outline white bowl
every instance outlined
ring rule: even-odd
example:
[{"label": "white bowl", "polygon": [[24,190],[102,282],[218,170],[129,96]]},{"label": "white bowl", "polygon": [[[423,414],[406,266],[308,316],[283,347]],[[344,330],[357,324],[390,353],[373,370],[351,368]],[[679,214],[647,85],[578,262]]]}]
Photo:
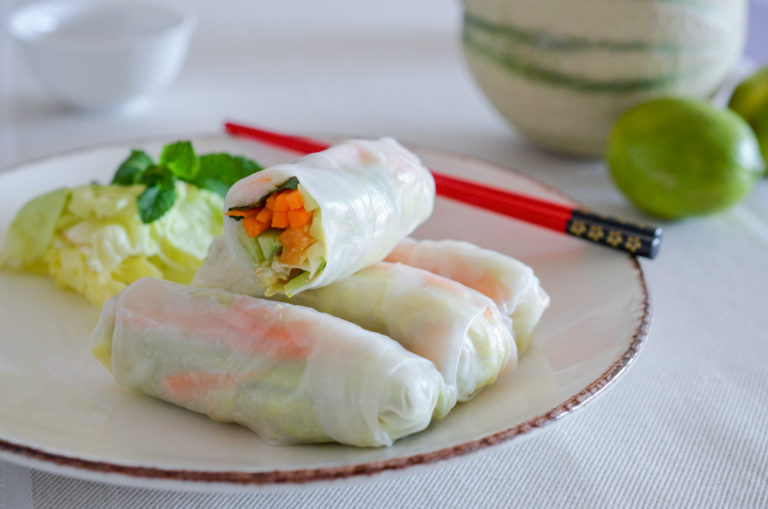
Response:
[{"label": "white bowl", "polygon": [[54,0],[25,6],[13,11],[8,20],[7,27],[28,67],[61,99],[76,106],[92,109],[111,108],[124,105],[143,98],[162,89],[171,83],[181,69],[196,22],[194,14],[182,4],[169,0]]}]

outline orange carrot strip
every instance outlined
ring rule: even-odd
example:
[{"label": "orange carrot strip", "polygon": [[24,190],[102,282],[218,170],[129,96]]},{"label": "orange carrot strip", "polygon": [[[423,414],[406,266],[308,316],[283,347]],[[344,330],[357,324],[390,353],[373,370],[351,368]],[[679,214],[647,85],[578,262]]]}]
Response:
[{"label": "orange carrot strip", "polygon": [[298,210],[304,208],[303,199],[297,188],[286,193],[286,200],[289,210]]},{"label": "orange carrot strip", "polygon": [[273,209],[275,211],[287,211],[289,207],[286,199],[286,192],[282,191],[277,193]]},{"label": "orange carrot strip", "polygon": [[251,216],[243,219],[242,224],[244,229],[246,233],[249,237],[253,238],[257,236],[270,226],[266,223],[260,222],[256,216]]},{"label": "orange carrot strip", "polygon": [[305,225],[309,223],[313,216],[302,208],[298,210],[289,210],[287,213],[288,221],[291,228],[297,228]]},{"label": "orange carrot strip", "polygon": [[276,194],[271,194],[267,199],[265,204],[266,208],[270,209],[274,209],[274,205],[276,198]]},{"label": "orange carrot strip", "polygon": [[272,227],[279,228],[286,228],[289,224],[287,214],[285,211],[277,211],[276,209],[273,213],[271,224]]},{"label": "orange carrot strip", "polygon": [[281,233],[279,238],[284,247],[280,257],[280,261],[288,265],[297,265],[302,262],[303,254],[306,250],[315,241],[309,233],[310,227],[308,224],[297,228],[290,228],[286,229]]},{"label": "orange carrot strip", "polygon": [[236,379],[233,375],[212,373],[201,371],[190,371],[177,373],[166,377],[161,383],[162,390],[171,397],[184,400],[198,398],[208,393],[213,390],[222,389],[236,383]]},{"label": "orange carrot strip", "polygon": [[306,339],[310,333],[311,325],[305,322],[296,321],[292,321],[289,329],[283,325],[276,323],[269,327],[263,334],[269,339],[270,345],[269,353],[277,359],[299,359],[308,357],[311,351],[311,344]]},{"label": "orange carrot strip", "polygon": [[263,208],[256,216],[257,220],[261,222],[266,224],[270,224],[272,218],[273,212],[273,211],[267,208]]},{"label": "orange carrot strip", "polygon": [[[233,296],[233,300],[227,304],[227,310],[210,310],[206,307],[193,314],[159,308],[163,306],[154,306],[150,313],[127,313],[125,317],[126,324],[143,330],[157,325],[158,321],[170,320],[177,325],[181,334],[191,337],[199,337],[201,341],[211,344],[215,349],[224,349],[251,355],[267,356],[273,359],[306,358],[311,352],[313,343],[311,333],[313,322],[307,322],[300,316],[272,322],[264,319],[264,314],[271,305],[243,296]],[[224,326],[220,318],[226,316]]]}]

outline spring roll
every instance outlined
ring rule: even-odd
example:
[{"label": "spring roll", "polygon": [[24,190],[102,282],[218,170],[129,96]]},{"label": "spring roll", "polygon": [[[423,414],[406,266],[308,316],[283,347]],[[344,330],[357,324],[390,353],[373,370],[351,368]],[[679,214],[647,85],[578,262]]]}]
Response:
[{"label": "spring roll", "polygon": [[270,443],[279,444],[334,441],[362,447],[391,445],[397,438],[425,429],[445,395],[442,377],[432,363],[409,352],[389,338],[308,308],[215,290],[192,288],[146,277],[134,283],[105,304],[99,322],[92,335],[93,353],[111,372],[118,383],[218,420],[245,425]]},{"label": "spring roll", "polygon": [[[489,298],[456,282],[423,270],[399,264],[380,262],[324,287],[305,291],[289,299],[280,295],[270,297],[313,308],[357,324],[366,329],[384,334],[397,341],[410,351],[432,361],[443,375],[449,396],[444,407],[438,407],[437,414],[443,416],[459,401],[468,401],[482,388],[494,382],[503,369],[516,366],[517,352],[509,324]],[[223,240],[219,237],[212,245],[207,258],[197,272],[192,285],[205,288],[218,288],[254,296],[262,296],[265,292],[255,277],[236,263]]]},{"label": "spring roll", "polygon": [[526,352],[534,338],[533,330],[550,302],[549,296],[543,289],[532,268],[512,257],[462,241],[450,240],[433,241],[429,240],[418,241],[408,238],[398,243],[392,252],[384,259],[388,262],[399,263],[420,268],[459,282],[491,298],[503,314],[511,318],[519,353]]},{"label": "spring roll", "polygon": [[311,288],[322,287],[383,259],[396,244],[430,216],[434,205],[435,185],[432,176],[415,155],[389,137],[374,141],[350,140],[318,153],[308,155],[290,163],[273,166],[239,181],[232,186],[225,199],[225,235],[238,263],[254,273],[267,294],[282,293],[290,296]]}]

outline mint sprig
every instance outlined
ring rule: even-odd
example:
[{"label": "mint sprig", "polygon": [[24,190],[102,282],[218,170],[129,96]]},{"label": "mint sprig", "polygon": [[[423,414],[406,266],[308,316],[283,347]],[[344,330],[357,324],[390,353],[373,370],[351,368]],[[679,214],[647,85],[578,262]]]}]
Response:
[{"label": "mint sprig", "polygon": [[200,164],[198,173],[192,183],[200,188],[209,190],[215,192],[223,197],[231,186],[239,180],[264,168],[257,163],[242,156],[235,156],[225,153],[214,153],[200,156],[199,160]]},{"label": "mint sprig", "polygon": [[132,185],[140,183],[142,174],[146,171],[146,169],[155,163],[152,159],[146,152],[139,150],[132,150],[130,155],[118,168],[112,180],[111,184],[120,185]]},{"label": "mint sprig", "polygon": [[181,180],[200,188],[215,192],[224,197],[233,183],[264,168],[254,161],[241,156],[235,156],[225,153],[217,153],[197,156],[190,141],[177,141],[163,147],[157,165],[146,152],[133,149],[127,159],[121,163],[110,184],[119,185],[145,185],[146,189],[137,197],[137,207],[142,223],[150,223],[160,218],[172,208],[177,198],[176,181]]},{"label": "mint sprig", "polygon": [[159,165],[168,169],[172,174],[180,179],[187,181],[192,182],[199,170],[200,163],[190,141],[179,141],[164,146],[159,159]]}]

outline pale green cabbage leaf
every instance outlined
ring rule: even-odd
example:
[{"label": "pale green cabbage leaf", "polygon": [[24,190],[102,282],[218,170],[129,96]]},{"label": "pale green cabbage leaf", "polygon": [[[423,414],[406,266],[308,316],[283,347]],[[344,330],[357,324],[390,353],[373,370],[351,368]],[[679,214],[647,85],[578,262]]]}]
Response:
[{"label": "pale green cabbage leaf", "polygon": [[146,186],[87,185],[70,189],[64,188],[36,197],[23,206],[11,224],[4,247],[0,252],[0,268],[32,271],[49,275],[59,286],[75,290],[97,305],[101,305],[133,281],[146,276],[166,279],[185,284],[190,282],[206,255],[208,247],[214,237],[222,233],[222,198],[215,193],[178,181],[176,187],[178,198],[171,210],[154,222],[145,225],[139,218],[136,199]]}]

